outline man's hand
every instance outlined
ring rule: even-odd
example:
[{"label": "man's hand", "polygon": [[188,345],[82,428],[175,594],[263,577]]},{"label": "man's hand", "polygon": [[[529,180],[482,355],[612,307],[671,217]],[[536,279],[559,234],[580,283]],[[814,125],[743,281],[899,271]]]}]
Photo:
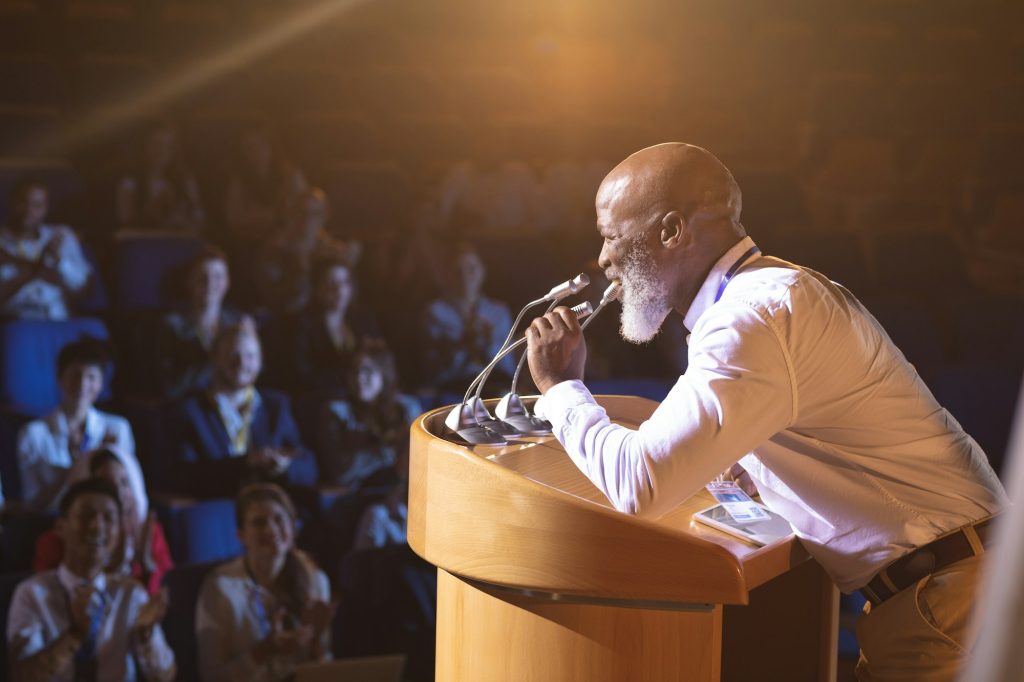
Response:
[{"label": "man's hand", "polygon": [[526,332],[528,343],[527,355],[531,374],[535,383],[542,394],[555,385],[564,381],[583,378],[586,355],[586,346],[579,323],[574,314],[567,307],[558,307],[542,317],[538,317],[531,323]]},{"label": "man's hand", "polygon": [[283,473],[290,465],[293,459],[299,454],[296,449],[280,448],[267,446],[249,451],[248,456],[248,462],[251,467],[266,470],[273,475],[277,475]]},{"label": "man's hand", "polygon": [[162,621],[166,613],[168,604],[168,594],[165,587],[155,595],[150,598],[139,610],[136,616],[135,626],[140,638],[143,643],[148,642],[152,633],[153,627]]}]

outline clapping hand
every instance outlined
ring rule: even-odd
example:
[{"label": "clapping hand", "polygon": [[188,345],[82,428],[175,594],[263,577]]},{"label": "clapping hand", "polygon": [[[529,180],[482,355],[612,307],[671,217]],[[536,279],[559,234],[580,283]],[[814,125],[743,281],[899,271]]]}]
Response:
[{"label": "clapping hand", "polygon": [[284,472],[290,465],[292,460],[298,455],[298,451],[293,448],[268,446],[251,450],[248,455],[248,461],[251,467],[269,470],[273,474],[279,474]]},{"label": "clapping hand", "polygon": [[257,646],[253,654],[259,663],[278,656],[293,658],[301,654],[308,646],[313,637],[313,630],[308,624],[294,630],[286,630],[284,626],[285,610],[280,608],[275,615],[270,633]]},{"label": "clapping hand", "polygon": [[339,602],[335,601],[325,602],[327,601],[314,600],[307,605],[304,611],[302,619],[303,624],[309,626],[312,630],[313,636],[318,637],[327,629],[337,610]]},{"label": "clapping hand", "polygon": [[162,621],[166,613],[168,605],[168,595],[166,587],[150,598],[139,610],[136,616],[135,625],[136,630],[139,634],[140,639],[147,643],[152,633],[153,627]]}]

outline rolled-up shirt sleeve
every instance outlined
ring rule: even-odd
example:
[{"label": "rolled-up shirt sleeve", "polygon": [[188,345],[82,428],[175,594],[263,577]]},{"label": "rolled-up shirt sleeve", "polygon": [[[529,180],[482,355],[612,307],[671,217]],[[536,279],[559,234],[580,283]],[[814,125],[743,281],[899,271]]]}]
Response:
[{"label": "rolled-up shirt sleeve", "polygon": [[574,462],[621,512],[658,518],[691,496],[712,478],[791,423],[797,409],[793,370],[784,342],[769,313],[740,302],[721,303],[701,318],[691,337],[689,367],[649,419],[636,430],[612,423],[581,381],[566,381],[551,388],[538,403],[537,412],[552,422],[554,434]]}]

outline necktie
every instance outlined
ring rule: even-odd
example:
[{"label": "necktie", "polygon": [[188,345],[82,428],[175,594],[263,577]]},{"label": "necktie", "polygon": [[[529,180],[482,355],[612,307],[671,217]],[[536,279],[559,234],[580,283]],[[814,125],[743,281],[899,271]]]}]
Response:
[{"label": "necktie", "polygon": [[97,642],[103,615],[103,610],[102,598],[95,594],[89,605],[89,632],[74,657],[75,677],[75,682],[97,682]]}]

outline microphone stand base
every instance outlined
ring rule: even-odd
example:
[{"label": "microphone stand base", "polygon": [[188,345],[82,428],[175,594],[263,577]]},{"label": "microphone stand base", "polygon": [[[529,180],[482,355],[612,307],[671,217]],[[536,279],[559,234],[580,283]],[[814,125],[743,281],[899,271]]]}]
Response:
[{"label": "microphone stand base", "polygon": [[511,415],[504,418],[503,421],[523,435],[534,436],[545,436],[552,435],[551,426],[550,422],[541,418],[529,415]]},{"label": "microphone stand base", "polygon": [[479,426],[468,426],[453,432],[468,443],[476,445],[487,445],[502,446],[508,444],[507,440],[497,433],[490,429],[481,425]]}]

